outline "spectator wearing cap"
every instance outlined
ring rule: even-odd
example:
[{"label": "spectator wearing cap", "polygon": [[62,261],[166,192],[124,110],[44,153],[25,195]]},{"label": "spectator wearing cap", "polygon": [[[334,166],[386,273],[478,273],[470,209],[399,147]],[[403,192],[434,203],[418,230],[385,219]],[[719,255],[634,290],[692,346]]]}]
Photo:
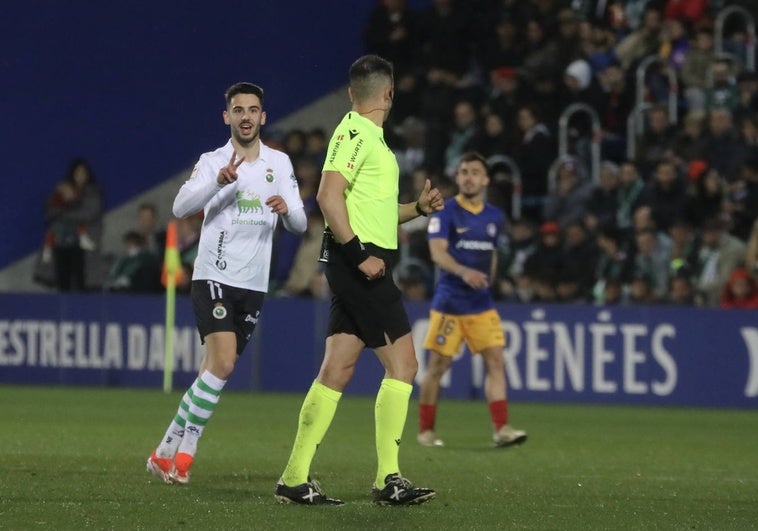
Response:
[{"label": "spectator wearing cap", "polygon": [[718,219],[711,219],[706,222],[702,231],[702,245],[698,257],[695,287],[702,299],[703,305],[713,307],[718,305],[722,291],[732,271],[742,262],[745,255],[746,245],[739,239],[724,230],[722,221]]},{"label": "spectator wearing cap", "polygon": [[515,68],[508,66],[502,66],[495,69],[490,72],[490,83],[491,89],[486,104],[490,111],[499,115],[505,124],[513,124],[516,119],[516,114],[520,106],[526,102],[527,98],[524,92],[523,86]]},{"label": "spectator wearing cap", "polygon": [[[596,109],[602,108],[605,98],[588,62],[583,59],[577,59],[569,64],[565,69],[563,75],[563,86],[561,92],[561,104],[563,108],[573,103],[585,103]],[[572,119],[571,125],[578,130],[578,134],[583,138],[588,137],[591,131],[590,119],[583,114]]]},{"label": "spectator wearing cap", "polygon": [[548,220],[541,225],[539,233],[539,242],[534,251],[527,259],[524,266],[524,272],[532,281],[538,297],[542,300],[551,300],[555,298],[554,290],[557,276],[563,265],[563,252],[561,238],[561,230],[557,223]]},{"label": "spectator wearing cap", "polygon": [[719,305],[722,308],[754,309],[758,308],[758,285],[753,277],[743,268],[738,268],[733,270],[723,289]]},{"label": "spectator wearing cap", "polygon": [[707,13],[709,0],[669,0],[666,4],[663,14],[666,19],[678,19],[686,21],[693,24],[701,20]]},{"label": "spectator wearing cap", "polygon": [[557,222],[560,226],[564,226],[568,221],[576,219],[584,219],[587,213],[587,204],[593,189],[592,183],[582,178],[577,161],[573,158],[567,158],[558,165],[555,191],[547,197],[543,211],[543,217]]}]

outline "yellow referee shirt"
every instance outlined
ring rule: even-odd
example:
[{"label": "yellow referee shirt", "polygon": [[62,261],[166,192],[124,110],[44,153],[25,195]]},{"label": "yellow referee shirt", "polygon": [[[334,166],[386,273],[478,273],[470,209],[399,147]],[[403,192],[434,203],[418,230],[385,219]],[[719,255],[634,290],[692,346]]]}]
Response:
[{"label": "yellow referee shirt", "polygon": [[385,143],[382,128],[352,110],[347,113],[335,130],[330,141],[323,171],[337,171],[349,182],[345,195],[346,203],[350,226],[362,242],[371,243],[386,249],[397,249],[398,202],[399,186],[399,168],[394,154]]}]

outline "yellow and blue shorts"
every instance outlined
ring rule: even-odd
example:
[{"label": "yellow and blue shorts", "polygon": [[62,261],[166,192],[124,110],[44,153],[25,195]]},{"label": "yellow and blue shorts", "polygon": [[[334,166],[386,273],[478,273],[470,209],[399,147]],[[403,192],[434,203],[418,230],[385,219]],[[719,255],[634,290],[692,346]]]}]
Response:
[{"label": "yellow and blue shorts", "polygon": [[505,346],[505,339],[500,317],[494,308],[481,313],[465,315],[456,315],[444,314],[434,310],[430,310],[430,318],[429,327],[423,348],[433,350],[445,356],[454,356],[458,353],[461,343],[465,340],[469,349],[473,353],[478,353],[487,347],[500,346]]}]

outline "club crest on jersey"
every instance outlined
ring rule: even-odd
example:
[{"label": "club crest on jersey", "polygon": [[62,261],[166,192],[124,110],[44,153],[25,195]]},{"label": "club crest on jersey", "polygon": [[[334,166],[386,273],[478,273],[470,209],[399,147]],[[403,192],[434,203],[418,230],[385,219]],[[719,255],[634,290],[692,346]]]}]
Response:
[{"label": "club crest on jersey", "polygon": [[497,233],[497,228],[495,224],[493,223],[488,223],[486,229],[488,236],[493,237],[495,237]]},{"label": "club crest on jersey", "polygon": [[267,183],[273,183],[275,179],[273,173],[273,169],[268,168],[270,169],[266,169],[266,172],[265,179]]},{"label": "club crest on jersey", "polygon": [[212,314],[213,312],[213,317],[220,320],[221,319],[225,318],[227,315],[227,311],[225,307],[221,304],[217,303],[213,309]]}]

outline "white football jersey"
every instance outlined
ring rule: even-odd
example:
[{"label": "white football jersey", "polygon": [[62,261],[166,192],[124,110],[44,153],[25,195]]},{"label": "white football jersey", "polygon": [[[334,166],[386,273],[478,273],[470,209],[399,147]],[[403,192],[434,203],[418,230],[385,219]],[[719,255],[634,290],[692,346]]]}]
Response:
[{"label": "white football jersey", "polygon": [[191,175],[178,192],[173,210],[176,217],[185,217],[203,209],[204,215],[197,257],[194,265],[193,280],[214,280],[228,285],[267,293],[268,287],[273,235],[278,218],[265,203],[271,196],[278,195],[284,199],[290,212],[304,208],[291,162],[287,154],[260,144],[260,155],[256,160],[243,162],[237,169],[238,180],[222,187],[217,184],[218,171],[229,163],[234,149],[230,140],[226,145],[212,152],[202,154]]}]

